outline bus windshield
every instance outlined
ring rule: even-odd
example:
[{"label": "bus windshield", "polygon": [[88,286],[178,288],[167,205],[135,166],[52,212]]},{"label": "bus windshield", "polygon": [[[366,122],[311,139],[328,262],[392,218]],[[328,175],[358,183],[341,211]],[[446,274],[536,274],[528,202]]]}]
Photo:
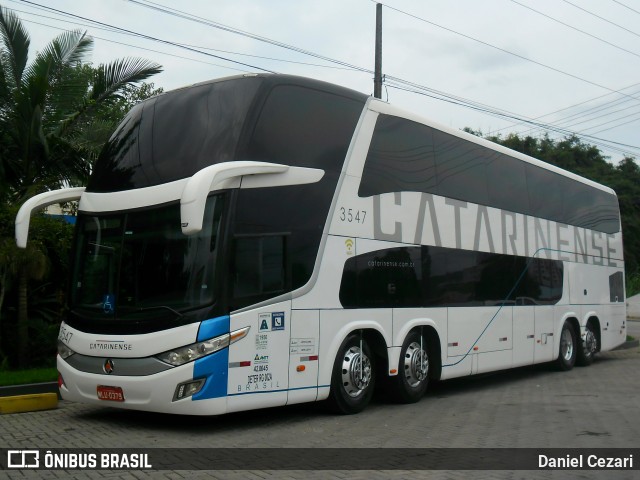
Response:
[{"label": "bus windshield", "polygon": [[183,234],[181,229],[179,204],[115,214],[79,214],[75,250],[76,254],[71,291],[71,309],[118,317],[128,316],[133,313],[158,308],[168,309],[177,312],[210,304],[215,300],[215,275],[218,252],[223,199],[220,195],[208,197],[202,231],[195,235],[189,236]]}]

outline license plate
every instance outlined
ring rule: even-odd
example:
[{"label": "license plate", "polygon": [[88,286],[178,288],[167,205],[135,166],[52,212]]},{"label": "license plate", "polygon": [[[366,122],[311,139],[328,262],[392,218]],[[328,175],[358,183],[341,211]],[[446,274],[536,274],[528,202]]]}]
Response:
[{"label": "license plate", "polygon": [[99,385],[97,388],[97,395],[98,399],[103,400],[109,401],[124,402],[125,398],[121,387]]}]

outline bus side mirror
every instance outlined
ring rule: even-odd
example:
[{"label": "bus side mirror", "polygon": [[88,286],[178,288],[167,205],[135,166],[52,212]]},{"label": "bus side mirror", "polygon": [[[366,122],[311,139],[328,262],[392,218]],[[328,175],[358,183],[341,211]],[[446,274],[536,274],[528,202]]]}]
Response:
[{"label": "bus side mirror", "polygon": [[324,171],[319,169],[296,167],[272,163],[253,161],[235,161],[208,166],[197,172],[188,180],[183,190],[180,203],[182,234],[191,235],[197,233],[202,230],[202,226],[206,201],[209,193],[218,189],[225,188],[224,181],[243,176],[240,188],[254,188],[287,185],[295,185],[318,182],[324,175]]},{"label": "bus side mirror", "polygon": [[16,243],[19,248],[26,248],[28,236],[31,215],[33,211],[41,209],[53,204],[66,202],[80,199],[86,187],[73,187],[46,192],[36,195],[25,202],[18,211],[15,222],[15,233]]}]

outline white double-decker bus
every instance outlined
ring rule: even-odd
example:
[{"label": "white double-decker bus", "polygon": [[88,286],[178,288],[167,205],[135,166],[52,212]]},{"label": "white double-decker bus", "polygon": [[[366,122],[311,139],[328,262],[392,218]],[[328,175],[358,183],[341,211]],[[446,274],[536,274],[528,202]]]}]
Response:
[{"label": "white double-decker bus", "polygon": [[60,329],[57,364],[62,397],[73,401],[160,412],[209,415],[327,399],[338,412],[355,413],[366,407],[377,384],[400,402],[418,402],[430,382],[554,360],[561,369],[590,364],[596,352],[612,349],[625,341],[624,267],[620,215],[613,190],[496,144],[436,124],[355,91],[313,80],[281,75],[248,75],[217,80],[162,94],[133,107],[104,149],[86,187],[44,193],[26,202],[16,218],[17,243],[26,246],[30,212],[51,203],[79,199],[67,317]]}]

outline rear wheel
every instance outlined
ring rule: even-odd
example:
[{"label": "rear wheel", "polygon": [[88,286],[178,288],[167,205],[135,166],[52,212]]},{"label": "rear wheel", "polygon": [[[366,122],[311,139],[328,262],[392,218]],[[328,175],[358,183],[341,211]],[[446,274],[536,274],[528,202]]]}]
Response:
[{"label": "rear wheel", "polygon": [[406,338],[401,350],[397,376],[390,378],[391,389],[390,394],[392,399],[400,403],[414,403],[420,400],[427,390],[429,377],[429,356],[426,341],[419,332],[413,331]]},{"label": "rear wheel", "polygon": [[568,321],[565,321],[562,329],[560,338],[559,355],[556,364],[560,370],[565,371],[572,369],[576,361],[577,353],[577,336],[573,327]]},{"label": "rear wheel", "polygon": [[375,372],[372,354],[366,341],[358,334],[350,334],[341,345],[334,363],[331,385],[331,390],[328,402],[333,411],[344,414],[353,414],[364,410],[373,395],[375,380]]},{"label": "rear wheel", "polygon": [[598,343],[593,323],[588,320],[585,330],[585,335],[580,344],[580,348],[578,349],[577,364],[581,366],[587,366],[592,363],[598,348]]}]

